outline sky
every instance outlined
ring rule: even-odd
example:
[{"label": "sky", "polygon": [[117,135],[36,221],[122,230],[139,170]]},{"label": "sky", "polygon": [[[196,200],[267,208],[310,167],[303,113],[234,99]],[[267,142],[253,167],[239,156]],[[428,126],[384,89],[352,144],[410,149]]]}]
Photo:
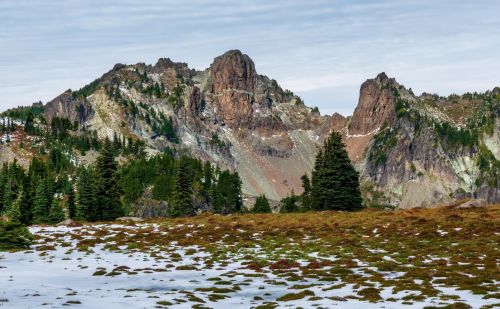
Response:
[{"label": "sky", "polygon": [[500,1],[411,0],[361,1],[310,0],[304,1],[282,0],[258,0],[246,1],[226,0],[206,1],[81,0],[53,1],[0,0],[0,110],[37,101],[48,102],[66,89],[78,89],[111,69],[115,63],[132,64],[142,62],[153,64],[161,57],[170,57],[173,61],[187,62],[191,68],[202,69],[208,67],[215,57],[231,49],[239,49],[253,58],[258,73],[276,79],[283,88],[289,89],[302,97],[308,106],[318,106],[323,115],[338,112],[344,115],[351,115],[358,101],[359,89],[362,82],[384,71],[417,94],[428,92],[443,95],[473,91],[485,91],[500,85]]}]

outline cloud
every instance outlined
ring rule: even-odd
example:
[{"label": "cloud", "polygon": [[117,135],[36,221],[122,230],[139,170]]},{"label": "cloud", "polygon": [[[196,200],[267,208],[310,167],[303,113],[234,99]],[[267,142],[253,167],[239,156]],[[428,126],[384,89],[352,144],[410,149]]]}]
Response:
[{"label": "cloud", "polygon": [[187,62],[194,68],[203,69],[211,63],[214,57],[229,49],[239,48],[254,59],[258,72],[274,78],[284,86],[301,95],[307,104],[319,107],[324,114],[339,111],[348,115],[356,106],[360,83],[384,70],[418,92],[425,91],[443,94],[488,89],[500,83],[496,73],[500,71],[500,63],[497,56],[500,52],[500,20],[497,13],[500,9],[500,2],[494,0],[469,2],[418,0],[403,1],[389,0],[382,1],[322,0],[301,1],[285,0],[257,0],[241,2],[225,0],[209,1],[192,1],[76,0],[65,2],[53,0],[39,1],[5,0],[0,2],[0,109],[41,100],[48,101],[67,88],[79,88],[110,69],[116,63],[155,62],[158,57],[169,57],[177,61]]}]

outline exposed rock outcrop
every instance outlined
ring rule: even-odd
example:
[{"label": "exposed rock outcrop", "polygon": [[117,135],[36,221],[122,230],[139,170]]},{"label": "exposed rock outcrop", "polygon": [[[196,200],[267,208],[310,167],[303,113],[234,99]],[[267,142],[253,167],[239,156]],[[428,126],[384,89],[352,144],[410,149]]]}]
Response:
[{"label": "exposed rock outcrop", "polygon": [[397,84],[394,79],[389,79],[385,73],[381,73],[374,79],[370,79],[364,82],[361,86],[358,104],[353,113],[352,120],[349,126],[349,134],[354,135],[364,135],[377,130],[385,123],[387,125],[393,121],[395,113],[395,99],[393,91],[393,87]]},{"label": "exposed rock outcrop", "polygon": [[[293,191],[298,194],[302,191],[300,177],[313,169],[315,156],[324,139],[333,130],[341,131],[350,157],[360,172],[367,203],[407,207],[426,206],[466,197],[483,198],[489,202],[500,202],[497,171],[500,149],[500,102],[500,87],[484,94],[471,94],[446,98],[428,94],[417,96],[384,73],[361,84],[358,104],[351,118],[338,114],[323,116],[304,105],[301,99],[288,90],[283,90],[276,81],[257,73],[253,60],[238,50],[231,50],[216,58],[207,70],[201,71],[190,69],[186,63],[177,63],[163,57],[153,66],[142,63],[131,65],[119,64],[95,81],[77,92],[66,92],[45,105],[45,115],[49,121],[56,115],[86,124],[90,130],[96,130],[99,136],[130,136],[146,141],[150,155],[157,153],[169,146],[217,164],[223,168],[237,170],[242,179],[244,193],[250,195],[266,194],[268,198],[278,200]],[[168,206],[163,203],[150,201],[137,216],[165,216]],[[167,119],[178,137],[178,144],[172,138],[157,132]],[[479,168],[479,158],[488,160]]]},{"label": "exposed rock outcrop", "polygon": [[49,124],[53,117],[62,117],[67,118],[73,122],[76,121],[82,123],[88,120],[93,116],[93,111],[89,103],[82,97],[74,97],[71,91],[68,90],[51,101],[45,105],[45,116]]}]

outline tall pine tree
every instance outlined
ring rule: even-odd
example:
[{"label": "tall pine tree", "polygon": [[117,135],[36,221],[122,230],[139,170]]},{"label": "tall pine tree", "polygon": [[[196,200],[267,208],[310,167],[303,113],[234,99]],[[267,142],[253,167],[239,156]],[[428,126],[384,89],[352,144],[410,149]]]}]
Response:
[{"label": "tall pine tree", "polygon": [[316,210],[341,210],[354,211],[362,208],[362,200],[359,185],[359,175],[351,163],[341,137],[339,133],[334,131],[325,142],[323,150],[319,152],[316,158],[315,167],[312,174],[311,189],[310,195],[312,208]]},{"label": "tall pine tree", "polygon": [[91,173],[86,168],[82,168],[79,172],[79,178],[77,186],[77,202],[76,217],[79,219],[84,219],[90,221],[96,221],[99,219],[99,215],[97,212],[94,184],[92,180]]},{"label": "tall pine tree", "polygon": [[254,205],[252,209],[252,212],[257,213],[271,213],[271,209],[270,204],[268,200],[265,195],[262,195],[258,197],[257,198]]},{"label": "tall pine tree", "polygon": [[240,211],[242,207],[241,190],[241,180],[237,172],[231,173],[226,170],[220,173],[218,177],[217,182],[213,190],[212,194],[213,208],[214,212],[224,214]]},{"label": "tall pine tree", "polygon": [[67,195],[66,207],[67,207],[69,218],[73,219],[76,218],[76,214],[75,197],[75,193],[72,185],[71,185]]},{"label": "tall pine tree", "polygon": [[173,217],[185,216],[194,214],[193,196],[192,187],[189,175],[188,164],[188,160],[185,158],[181,158],[178,163],[176,171],[175,184],[175,189],[173,198],[170,202],[168,211],[170,216]]},{"label": "tall pine tree", "polygon": [[21,203],[23,195],[23,191],[19,192],[17,197],[15,201],[13,202],[11,206],[7,212],[7,216],[11,222],[18,224],[22,223],[21,222],[22,217],[21,210]]},{"label": "tall pine tree", "polygon": [[115,154],[113,146],[107,138],[96,162],[96,181],[95,185],[96,193],[96,197],[98,201],[98,218],[101,220],[113,220],[123,215],[123,209],[120,197],[120,190],[118,182],[117,163],[115,160]]},{"label": "tall pine tree", "polygon": [[37,224],[46,223],[48,220],[48,208],[49,210],[48,204],[46,188],[46,182],[41,178],[38,182],[36,189],[36,192],[33,204],[33,223]]},{"label": "tall pine tree", "polygon": [[53,199],[53,201],[49,211],[48,222],[54,224],[58,223],[65,220],[65,215],[60,203],[57,199]]}]

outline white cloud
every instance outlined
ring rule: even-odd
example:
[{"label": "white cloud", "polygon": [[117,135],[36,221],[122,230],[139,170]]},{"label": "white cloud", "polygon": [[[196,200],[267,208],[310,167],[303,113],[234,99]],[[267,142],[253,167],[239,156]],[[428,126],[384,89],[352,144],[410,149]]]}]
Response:
[{"label": "white cloud", "polygon": [[347,114],[355,108],[360,84],[383,70],[417,92],[426,91],[444,94],[487,89],[499,84],[500,25],[500,2],[492,0],[463,2],[422,0],[402,1],[394,0],[376,1],[320,0],[300,1],[278,0],[274,1],[258,0],[239,2],[226,0],[180,1],[167,0],[155,1],[115,0],[105,2],[97,0],[76,0],[64,3],[54,0],[40,2],[0,0],[0,109],[39,100],[48,101],[66,88],[78,88],[109,70],[116,63],[155,62],[158,57],[169,57],[176,61],[183,61],[198,69],[206,68],[214,57],[229,49],[239,48],[253,58],[260,74],[268,75],[304,98],[307,104],[319,106],[323,113],[337,111]]}]

